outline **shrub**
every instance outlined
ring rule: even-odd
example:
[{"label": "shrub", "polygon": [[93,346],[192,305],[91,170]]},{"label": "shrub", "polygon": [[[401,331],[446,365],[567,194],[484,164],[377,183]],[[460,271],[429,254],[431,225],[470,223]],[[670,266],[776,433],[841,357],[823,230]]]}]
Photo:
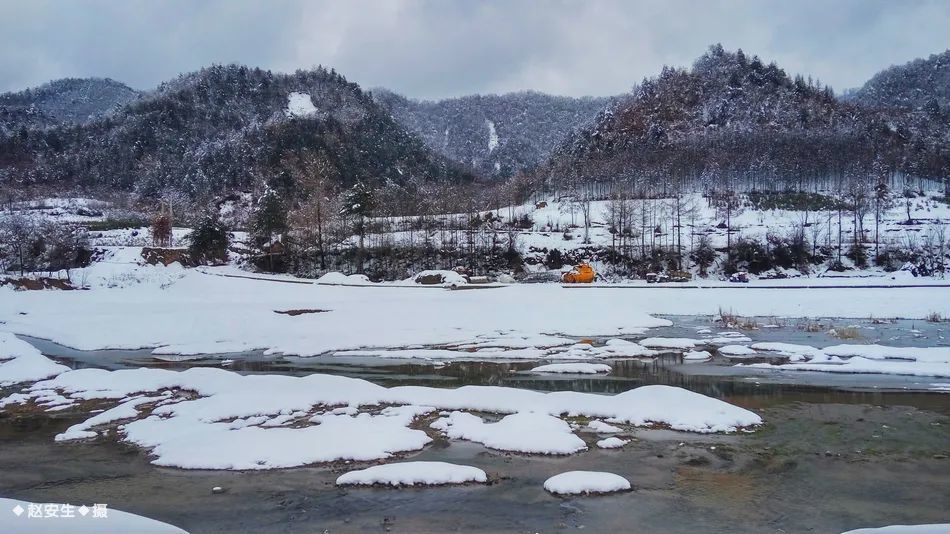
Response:
[{"label": "shrub", "polygon": [[726,270],[728,274],[743,269],[754,274],[758,274],[772,268],[773,267],[769,253],[761,243],[752,239],[746,238],[739,238],[733,245],[729,255],[730,260]]},{"label": "shrub", "polygon": [[708,268],[712,265],[716,258],[716,251],[712,246],[708,237],[704,235],[699,237],[698,243],[691,256],[692,260],[699,268],[699,274],[702,276],[706,276]]},{"label": "shrub", "polygon": [[793,191],[774,192],[770,191],[753,191],[748,194],[748,202],[755,210],[771,210],[775,209],[801,211],[814,211],[835,210],[840,202],[831,197],[816,193]]},{"label": "shrub", "polygon": [[189,252],[192,260],[198,263],[210,263],[225,262],[228,256],[229,236],[228,227],[214,214],[210,214],[203,217],[186,239],[188,243]]},{"label": "shrub", "polygon": [[866,268],[868,265],[868,257],[867,250],[861,244],[855,243],[846,254],[847,257],[852,260],[855,266],[859,268]]}]

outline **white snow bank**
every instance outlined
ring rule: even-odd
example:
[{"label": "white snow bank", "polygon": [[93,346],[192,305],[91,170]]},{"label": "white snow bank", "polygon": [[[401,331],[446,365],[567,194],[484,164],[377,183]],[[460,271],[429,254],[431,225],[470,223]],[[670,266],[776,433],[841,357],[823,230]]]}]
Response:
[{"label": "white snow bank", "polygon": [[449,438],[473,441],[494,449],[514,452],[544,454],[571,454],[587,448],[583,440],[573,434],[570,427],[565,421],[547,414],[524,412],[509,415],[494,423],[486,423],[479,417],[465,412],[454,412],[432,423],[431,427],[444,432]]},{"label": "white snow bank", "polygon": [[[66,430],[58,440],[91,438],[120,420],[118,438],[149,450],[153,464],[186,468],[252,470],[290,467],[340,460],[368,461],[386,459],[397,453],[420,449],[432,440],[425,432],[409,427],[420,416],[436,410],[456,410],[431,424],[451,438],[475,441],[497,449],[529,453],[570,454],[587,448],[560,416],[581,416],[634,425],[662,425],[678,430],[701,432],[728,432],[760,424],[761,418],[750,411],[683,389],[661,385],[645,386],[611,396],[567,391],[547,393],[493,386],[467,386],[454,389],[408,386],[386,388],[361,379],[315,374],[299,377],[280,375],[243,375],[223,369],[202,367],[179,371],[145,368],[112,371],[90,368],[63,372],[56,377],[36,383],[22,392],[0,399],[0,406],[33,402],[47,405],[49,410],[91,399],[114,400],[120,403]],[[457,410],[510,414],[493,423]]]},{"label": "white snow bank", "polygon": [[789,357],[789,361],[800,361],[817,357],[822,357],[826,355],[819,349],[806,345],[793,344],[777,342],[759,342],[751,345],[751,348],[758,351],[775,352],[781,355]]},{"label": "white snow bank", "polygon": [[[92,505],[88,506],[56,503],[36,503],[0,497],[0,532],[31,534],[58,534],[66,532],[73,534],[123,534],[127,533],[146,534],[187,534],[185,531],[169,524],[107,507],[105,517],[96,517]],[[39,516],[30,517],[31,507],[39,507]],[[46,510],[56,510],[56,517],[46,517]],[[20,514],[16,515],[15,510],[23,510]],[[63,516],[70,513],[72,517]]]},{"label": "white snow bank", "polygon": [[587,428],[595,432],[602,433],[614,433],[621,432],[622,429],[613,425],[608,424],[602,421],[597,420],[593,420],[588,423]]},{"label": "white snow bank", "polygon": [[41,352],[28,343],[17,338],[12,333],[0,332],[0,388],[23,382],[30,382],[40,380],[70,370],[67,366],[56,363],[42,355]]},{"label": "white snow bank", "polygon": [[943,524],[900,525],[895,525],[873,528],[864,528],[848,531],[841,534],[950,534],[950,522]]},{"label": "white snow bank", "polygon": [[890,374],[895,375],[950,377],[950,347],[894,347],[878,345],[859,345],[847,344],[831,346],[821,349],[808,346],[779,343],[756,343],[753,347],[789,355],[790,363],[775,365],[756,363],[753,367],[789,370],[832,372],[837,373]]},{"label": "white snow bank", "polygon": [[695,339],[685,338],[675,338],[649,337],[639,341],[640,345],[651,348],[678,349],[689,349],[699,345],[703,344],[703,341]]},{"label": "white snow bank", "polygon": [[64,432],[55,436],[55,441],[65,441],[94,438],[99,434],[90,430],[96,426],[106,424],[125,419],[133,419],[138,416],[137,406],[168,399],[167,395],[152,397],[139,397],[133,398],[110,409],[99,413],[83,422],[71,426]]},{"label": "white snow bank", "polygon": [[544,489],[552,493],[562,495],[569,495],[599,493],[607,493],[630,490],[631,486],[629,481],[618,475],[606,472],[584,471],[570,471],[553,476],[544,482]]},{"label": "white snow bank", "polygon": [[630,441],[626,440],[615,437],[610,437],[597,441],[596,444],[599,448],[609,449],[616,448],[621,448]]},{"label": "white snow bank", "polygon": [[745,357],[755,355],[756,351],[746,346],[738,345],[726,345],[718,349],[718,353],[732,357]]},{"label": "white snow bank", "polygon": [[704,340],[705,342],[718,345],[722,345],[752,342],[751,338],[743,334],[736,332],[724,332]]},{"label": "white snow bank", "polygon": [[572,374],[586,374],[609,373],[612,369],[609,365],[603,364],[581,363],[561,363],[559,364],[548,364],[532,368],[529,372],[536,373],[549,373]]},{"label": "white snow bank", "polygon": [[683,359],[689,361],[705,361],[711,359],[712,356],[710,352],[706,351],[688,351],[683,355]]},{"label": "white snow bank", "polygon": [[460,484],[473,482],[482,483],[487,482],[487,474],[479,468],[442,462],[415,461],[374,466],[362,470],[352,471],[338,477],[336,481],[336,485],[372,485],[376,484],[397,486]]},{"label": "white snow bank", "polygon": [[316,280],[316,284],[331,285],[350,285],[354,286],[373,285],[373,284],[366,275],[359,274],[349,275],[334,271],[326,273]]},{"label": "white snow bank", "polygon": [[293,92],[288,95],[287,112],[290,117],[309,117],[314,115],[319,111],[312,102],[311,95],[307,93]]},{"label": "white snow bank", "polygon": [[801,371],[812,371],[853,374],[885,374],[907,376],[922,376],[950,378],[950,364],[906,361],[896,360],[873,360],[862,357],[853,357],[843,361],[835,356],[826,361],[812,361],[801,363],[791,363],[775,365],[764,363],[750,365],[751,367]]},{"label": "white snow bank", "polygon": [[846,357],[853,356],[858,356],[869,359],[884,360],[901,360],[934,363],[950,363],[950,347],[894,347],[878,345],[851,345],[846,344],[826,347],[822,349],[824,353],[830,356]]},{"label": "white snow bank", "polygon": [[405,281],[419,284],[423,283],[422,280],[427,278],[432,279],[441,279],[441,281],[434,285],[444,285],[448,286],[455,285],[464,285],[469,283],[464,276],[454,271],[448,270],[424,270],[409,278]]}]

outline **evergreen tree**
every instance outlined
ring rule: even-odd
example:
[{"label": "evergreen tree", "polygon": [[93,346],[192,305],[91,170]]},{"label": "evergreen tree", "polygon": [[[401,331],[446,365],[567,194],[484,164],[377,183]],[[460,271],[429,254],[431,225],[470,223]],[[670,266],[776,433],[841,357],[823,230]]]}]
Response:
[{"label": "evergreen tree", "polygon": [[229,232],[227,226],[220,220],[215,212],[210,212],[201,219],[194,229],[186,238],[189,245],[189,252],[192,260],[199,263],[214,262],[225,262],[228,256]]},{"label": "evergreen tree", "polygon": [[356,217],[356,221],[355,230],[359,239],[359,249],[358,272],[363,273],[363,261],[365,253],[364,241],[365,237],[365,222],[366,218],[371,216],[375,207],[375,200],[372,190],[362,182],[357,182],[352,188],[345,193],[341,213],[343,215]]},{"label": "evergreen tree", "polygon": [[258,247],[263,247],[272,243],[288,230],[287,218],[287,209],[283,201],[275,190],[268,186],[258,200],[251,222],[251,232]]}]

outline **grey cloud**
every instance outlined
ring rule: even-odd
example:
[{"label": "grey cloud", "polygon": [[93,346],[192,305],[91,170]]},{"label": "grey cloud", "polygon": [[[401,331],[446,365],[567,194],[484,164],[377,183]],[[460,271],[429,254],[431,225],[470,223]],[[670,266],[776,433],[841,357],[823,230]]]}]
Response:
[{"label": "grey cloud", "polygon": [[655,75],[664,64],[687,66],[712,43],[721,41],[726,48],[741,48],[768,61],[775,60],[789,72],[811,75],[839,89],[857,86],[883,67],[950,48],[950,2],[931,0],[893,2],[888,0],[786,1],[729,0],[664,2],[535,0],[485,1],[394,1],[214,0],[198,1],[96,0],[65,2],[41,0],[0,0],[0,90],[15,90],[65,76],[108,76],[145,89],[181,73],[213,63],[235,62],[283,71],[326,64],[366,87],[384,86],[414,97],[427,98],[528,89],[571,95],[608,95],[626,91],[644,77]]}]

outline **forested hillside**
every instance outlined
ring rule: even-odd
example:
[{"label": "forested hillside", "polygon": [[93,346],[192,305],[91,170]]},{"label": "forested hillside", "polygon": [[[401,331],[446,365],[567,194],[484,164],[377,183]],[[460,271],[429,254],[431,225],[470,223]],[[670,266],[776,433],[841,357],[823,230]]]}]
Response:
[{"label": "forested hillside", "polygon": [[593,125],[562,146],[550,163],[532,177],[539,182],[621,182],[642,193],[665,192],[687,186],[706,190],[781,189],[842,191],[855,179],[864,185],[904,178],[944,181],[950,171],[950,141],[945,112],[931,115],[894,110],[872,110],[836,99],[832,89],[800,76],[792,77],[775,64],[767,64],[740,51],[730,52],[716,44],[689,69],[665,68],[657,78],[644,80],[631,98],[604,113]]},{"label": "forested hillside", "polygon": [[43,130],[24,130],[0,138],[0,177],[19,186],[54,184],[61,187],[107,188],[135,191],[139,197],[150,197],[170,188],[194,197],[219,194],[264,183],[277,184],[278,188],[293,188],[295,175],[319,160],[323,173],[341,186],[359,182],[408,185],[434,181],[466,181],[470,177],[446,159],[436,156],[358,87],[332,70],[319,69],[286,75],[242,66],[215,66],[182,76],[133,101],[111,115],[83,125],[69,125]]},{"label": "forested hillside", "polygon": [[950,49],[939,54],[934,54],[925,59],[919,58],[905,64],[890,67],[878,73],[860,88],[846,95],[847,99],[871,108],[899,108],[923,111],[930,114],[935,114],[950,108]]},{"label": "forested hillside", "polygon": [[572,133],[587,125],[615,99],[587,97],[577,98],[549,95],[533,91],[496,95],[475,95],[436,101],[421,101],[409,99],[385,90],[377,90],[373,93],[376,100],[390,109],[396,120],[421,137],[429,147],[452,159],[468,166],[483,176],[499,179],[507,178],[519,171],[533,168],[546,160],[552,151]]},{"label": "forested hillside", "polygon": [[115,80],[95,78],[81,79],[67,78],[50,82],[40,87],[13,93],[0,94],[0,134],[9,134],[25,129],[56,127],[65,124],[83,124],[109,114],[138,97],[139,92]]}]

